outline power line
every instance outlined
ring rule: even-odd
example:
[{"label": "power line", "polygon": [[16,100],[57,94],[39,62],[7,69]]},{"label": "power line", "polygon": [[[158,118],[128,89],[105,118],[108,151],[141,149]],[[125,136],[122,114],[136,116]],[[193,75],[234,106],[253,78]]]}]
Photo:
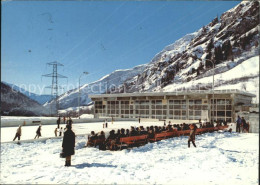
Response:
[{"label": "power line", "polygon": [[[51,77],[52,79],[52,85],[45,87],[47,88],[51,88],[51,94],[54,99],[55,108],[54,115],[57,115],[58,113],[59,107],[58,94],[58,90],[63,87],[58,86],[58,78],[66,78],[68,77],[58,74],[58,66],[64,66],[64,65],[56,61],[52,62],[47,63],[47,65],[52,66],[53,66],[53,70],[52,73],[43,75],[41,76],[46,77]],[[53,112],[52,101],[51,103],[50,101],[50,113],[52,116]]]}]

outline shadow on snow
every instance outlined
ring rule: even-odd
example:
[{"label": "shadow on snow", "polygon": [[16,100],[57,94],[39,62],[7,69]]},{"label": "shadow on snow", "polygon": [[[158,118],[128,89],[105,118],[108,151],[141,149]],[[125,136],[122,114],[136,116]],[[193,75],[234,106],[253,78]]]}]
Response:
[{"label": "shadow on snow", "polygon": [[89,164],[91,163],[84,163],[82,164],[72,165],[76,168],[81,169],[88,167],[104,167],[115,168],[118,166],[106,164],[94,163]]}]

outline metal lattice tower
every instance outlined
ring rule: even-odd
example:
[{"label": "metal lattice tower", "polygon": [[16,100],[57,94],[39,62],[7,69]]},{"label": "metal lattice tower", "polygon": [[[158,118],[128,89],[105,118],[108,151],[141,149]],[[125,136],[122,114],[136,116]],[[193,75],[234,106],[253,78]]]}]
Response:
[{"label": "metal lattice tower", "polygon": [[[50,86],[45,87],[47,88],[51,88],[51,94],[53,98],[55,106],[55,111],[54,115],[57,115],[58,113],[59,107],[58,94],[58,90],[62,87],[58,86],[58,78],[66,78],[68,77],[58,74],[58,66],[64,66],[63,64],[59,63],[56,61],[53,62],[47,63],[47,65],[52,65],[53,67],[53,72],[49,74],[42,75],[42,76],[47,77],[51,77],[52,79],[52,85]],[[52,116],[53,110],[53,106],[51,102],[50,105],[50,112]]]}]

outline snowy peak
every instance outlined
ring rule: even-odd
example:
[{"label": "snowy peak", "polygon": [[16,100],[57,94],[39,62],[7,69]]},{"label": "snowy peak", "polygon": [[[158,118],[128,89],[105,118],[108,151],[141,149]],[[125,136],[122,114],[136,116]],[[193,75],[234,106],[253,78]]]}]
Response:
[{"label": "snowy peak", "polygon": [[[183,37],[180,39],[174,42],[174,43],[167,46],[152,59],[151,63],[157,62],[160,61],[166,61],[168,60],[175,55],[179,53],[181,53],[185,50],[188,45],[192,40],[198,33],[194,32],[195,33],[188,34]],[[165,59],[166,55],[169,58]]]},{"label": "snowy peak", "polygon": [[217,17],[212,20],[208,25],[204,26],[196,32],[187,35],[176,41],[172,44],[166,47],[152,59],[145,69],[143,73],[136,76],[126,82],[124,87],[121,87],[115,92],[122,92],[122,88],[125,88],[123,92],[132,92],[157,91],[161,90],[168,85],[173,84],[177,85],[189,82],[203,77],[204,74],[211,75],[213,74],[211,69],[214,61],[216,68],[216,72],[221,73],[230,70],[230,66],[234,67],[237,65],[250,58],[258,55],[258,50],[259,30],[258,26],[259,22],[259,1],[247,1],[241,3],[235,7],[221,15],[220,19]]}]

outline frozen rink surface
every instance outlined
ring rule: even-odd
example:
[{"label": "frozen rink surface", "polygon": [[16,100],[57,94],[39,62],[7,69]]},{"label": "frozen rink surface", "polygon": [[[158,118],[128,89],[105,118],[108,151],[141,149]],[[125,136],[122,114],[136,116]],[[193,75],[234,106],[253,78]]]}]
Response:
[{"label": "frozen rink surface", "polygon": [[[76,123],[72,125],[72,129],[75,133],[76,135],[80,135],[84,134],[89,135],[92,130],[96,132],[96,133],[102,131],[102,130],[107,134],[108,134],[110,130],[114,129],[115,130],[123,128],[128,129],[132,126],[138,127],[142,125],[143,127],[154,125],[163,126],[164,123],[162,121],[154,122],[143,122],[139,123],[135,121],[117,121],[113,122],[114,123],[108,122],[108,128],[103,128],[103,123],[105,122],[82,123]],[[16,133],[16,131],[18,127],[1,127],[1,142],[8,142],[13,140]],[[35,125],[37,126],[22,126],[22,133],[21,140],[29,140],[34,139],[37,130],[39,125]],[[57,126],[57,124],[52,124],[54,125],[42,125],[42,129],[41,131],[42,137],[39,138],[46,138],[55,137],[54,131]],[[67,125],[63,124],[60,124],[60,127],[64,128]],[[17,138],[16,141],[18,140]]]},{"label": "frozen rink surface", "polygon": [[[86,136],[77,136],[76,141],[75,154],[72,158],[72,167],[64,167],[65,161],[58,156],[61,151],[62,138],[48,139],[44,141],[37,141],[18,145],[15,143],[1,143],[1,184],[35,184],[33,183],[45,184],[150,184],[230,184],[243,185],[248,184],[253,185],[259,183],[258,175],[259,157],[259,134],[243,134],[223,132],[215,132],[196,136],[196,140],[197,148],[187,148],[187,136],[169,139],[154,143],[148,143],[147,145],[136,148],[119,151],[101,151],[96,148],[84,148],[86,141]],[[76,133],[83,133],[98,129],[102,129],[102,123],[96,123],[93,127],[89,124],[76,124],[72,127]],[[24,134],[30,138],[34,137],[36,127],[32,128],[23,127]],[[52,135],[55,125],[43,126],[43,135],[45,135],[44,130]],[[13,127],[4,129],[5,134],[10,133],[10,139],[14,136],[16,128]],[[124,123],[115,123],[112,125],[128,124]],[[30,131],[34,133],[25,134]]]}]

